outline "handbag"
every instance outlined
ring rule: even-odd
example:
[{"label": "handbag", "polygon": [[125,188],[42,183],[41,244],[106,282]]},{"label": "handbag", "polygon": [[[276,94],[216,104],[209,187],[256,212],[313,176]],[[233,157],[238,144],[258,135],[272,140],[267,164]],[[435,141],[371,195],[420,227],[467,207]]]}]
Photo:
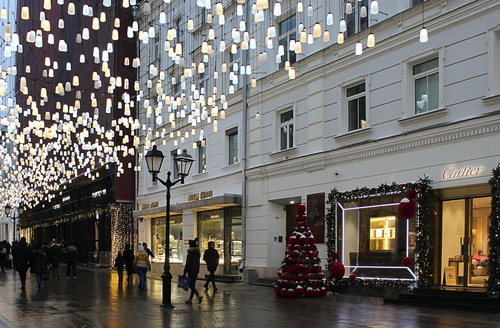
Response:
[{"label": "handbag", "polygon": [[178,275],[178,287],[184,289],[186,291],[188,290],[189,286],[190,279],[191,278],[180,275]]},{"label": "handbag", "polygon": [[48,272],[44,272],[43,275],[43,280],[49,280],[50,278]]}]

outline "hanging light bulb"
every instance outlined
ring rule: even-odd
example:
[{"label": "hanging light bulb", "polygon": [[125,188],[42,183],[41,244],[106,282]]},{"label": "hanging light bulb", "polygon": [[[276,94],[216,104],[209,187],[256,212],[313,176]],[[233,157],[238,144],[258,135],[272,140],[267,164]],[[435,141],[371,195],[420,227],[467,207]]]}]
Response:
[{"label": "hanging light bulb", "polygon": [[428,40],[428,30],[424,27],[422,27],[421,31],[420,29],[420,34],[419,41],[422,43],[426,43]]},{"label": "hanging light bulb", "polygon": [[360,17],[363,18],[367,17],[367,10],[366,6],[362,6],[360,10]]},{"label": "hanging light bulb", "polygon": [[191,31],[192,30],[194,29],[194,23],[192,19],[188,19],[187,25],[187,29]]},{"label": "hanging light bulb", "polygon": [[379,10],[378,1],[374,0],[371,2],[370,11],[372,15],[374,15],[379,13]]},{"label": "hanging light bulb", "polygon": [[341,32],[339,32],[337,38],[337,43],[339,44],[343,44],[344,42],[344,34]]},{"label": "hanging light bulb", "polygon": [[21,18],[24,20],[28,20],[30,16],[29,11],[29,7],[27,6],[23,6],[21,9]]},{"label": "hanging light bulb", "polygon": [[330,11],[327,15],[326,25],[327,24],[329,26],[333,25],[334,20],[333,19],[333,15]]},{"label": "hanging light bulb", "polygon": [[361,55],[363,52],[362,46],[361,42],[357,42],[355,48],[355,54],[357,55]]},{"label": "hanging light bulb", "polygon": [[293,67],[289,67],[291,68],[288,71],[289,80],[290,79],[295,79],[296,77],[296,73],[294,68]]},{"label": "hanging light bulb", "polygon": [[343,33],[346,32],[347,28],[347,25],[345,20],[343,19],[342,19],[339,24],[339,31]]},{"label": "hanging light bulb", "polygon": [[370,33],[367,38],[367,47],[369,47],[370,48],[375,46],[375,35],[372,33]]},{"label": "hanging light bulb", "polygon": [[310,18],[313,14],[313,6],[311,5],[309,5],[307,9],[307,14]]},{"label": "hanging light bulb", "polygon": [[352,9],[352,3],[348,2],[347,1],[345,8],[345,12],[347,15],[352,14],[353,10]]},{"label": "hanging light bulb", "polygon": [[313,28],[313,34],[314,38],[318,38],[321,37],[322,33],[321,28],[321,26],[319,22],[315,23],[315,24]]},{"label": "hanging light bulb", "polygon": [[275,3],[273,13],[274,16],[280,16],[282,12],[281,9],[281,4],[279,1]]},{"label": "hanging light bulb", "polygon": [[330,34],[328,30],[325,30],[324,34],[323,32],[323,41],[325,42],[329,42],[330,40]]},{"label": "hanging light bulb", "polygon": [[303,4],[300,0],[297,4],[297,12],[303,12]]}]

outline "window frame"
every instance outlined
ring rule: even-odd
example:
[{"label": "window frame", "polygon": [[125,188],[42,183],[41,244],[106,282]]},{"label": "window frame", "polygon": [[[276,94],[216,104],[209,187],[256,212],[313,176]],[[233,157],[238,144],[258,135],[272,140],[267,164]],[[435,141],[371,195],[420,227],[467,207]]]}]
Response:
[{"label": "window frame", "polygon": [[[368,29],[370,27],[371,15],[368,0],[361,0],[363,1],[356,0],[353,4],[353,12],[348,15],[345,12],[345,6],[348,1],[344,1],[343,6],[341,12],[345,13],[343,14],[344,18],[346,22],[347,29],[345,33],[345,37],[350,37],[356,34]],[[363,5],[365,5],[367,9],[367,16],[362,18],[358,13]]]},{"label": "window frame", "polygon": [[[297,61],[297,54],[293,51],[289,51],[289,45],[291,40],[297,40],[297,15],[294,13],[286,18],[279,21],[277,25],[278,25],[278,45],[284,45],[284,51],[285,55],[280,58],[282,59],[279,64],[279,68],[282,69],[285,67],[285,63],[288,59],[291,65]],[[293,17],[295,18],[295,26],[285,32],[281,31],[282,25],[285,21],[287,21]]]},{"label": "window frame", "polygon": [[[226,130],[227,142],[227,165],[234,165],[239,163],[239,139],[238,128],[237,126],[230,129]],[[235,148],[234,145],[234,138],[236,143]],[[234,154],[236,157],[235,161],[234,159]]]},{"label": "window frame", "polygon": [[[276,133],[277,139],[276,144],[278,151],[286,151],[292,149],[296,147],[296,125],[294,123],[296,116],[295,110],[294,106],[289,106],[285,108],[276,112],[276,127],[277,125]],[[282,148],[283,141],[282,143],[282,135],[281,130],[285,127],[289,127],[291,124],[292,136],[291,145],[290,142],[289,136],[287,133],[287,147]],[[291,112],[292,116],[291,123],[290,120],[285,122],[281,122],[282,115]]]},{"label": "window frame", "polygon": [[[345,88],[346,114],[346,132],[352,132],[360,130],[366,128],[367,120],[367,94],[366,81],[362,81],[361,83],[357,83],[353,85],[349,86]],[[351,118],[351,109],[350,104],[355,101],[357,102],[357,115],[358,119],[356,121],[356,128],[351,128],[351,121],[353,121]],[[364,98],[364,109],[363,107],[364,115],[364,126],[363,126],[361,117],[360,112],[361,111],[359,101]],[[363,90],[359,91],[352,95],[348,95],[349,91],[360,86],[363,86]]]},{"label": "window frame", "polygon": [[[339,133],[338,138],[346,135],[356,134],[361,131],[366,131],[370,130],[370,101],[369,103],[370,95],[370,81],[369,76],[359,76],[351,80],[345,82],[339,86],[339,97],[340,101],[339,116]],[[355,99],[351,97],[347,97],[347,90],[363,83],[365,84],[365,91],[362,93],[365,98],[365,126],[358,129],[349,130],[348,125],[349,121],[349,117],[348,100]]]},{"label": "window frame", "polygon": [[[436,50],[432,50],[409,58],[403,62],[404,79],[403,82],[403,102],[402,119],[403,123],[407,119],[425,116],[430,116],[435,113],[445,110],[444,105],[444,63],[443,65],[444,52],[443,48]],[[438,58],[438,75],[439,73],[438,88],[439,93],[438,96],[438,107],[435,109],[417,114],[416,112],[415,85],[413,71],[414,66],[435,58]]]},{"label": "window frame", "polygon": [[197,168],[197,172],[198,174],[202,174],[207,172],[207,159],[206,150],[207,152],[206,145],[206,138],[204,138],[201,142],[200,140],[196,142],[197,146],[197,152],[196,154],[198,162]]}]

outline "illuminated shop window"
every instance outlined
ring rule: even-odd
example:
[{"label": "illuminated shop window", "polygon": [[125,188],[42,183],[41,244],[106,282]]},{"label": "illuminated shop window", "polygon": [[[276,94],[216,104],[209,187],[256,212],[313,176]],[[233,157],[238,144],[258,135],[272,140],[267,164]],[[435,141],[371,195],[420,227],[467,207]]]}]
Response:
[{"label": "illuminated shop window", "polygon": [[[152,220],[152,242],[151,249],[155,255],[154,262],[165,262],[165,253],[167,239],[166,236],[165,218],[156,218]],[[176,216],[171,218],[170,223],[170,235],[168,239],[170,243],[170,262],[183,262],[183,249],[182,226],[182,216]]]},{"label": "illuminated shop window", "polygon": [[387,250],[394,250],[396,245],[395,246],[396,234],[396,217],[393,216],[389,217],[380,217],[370,218],[370,251]]}]

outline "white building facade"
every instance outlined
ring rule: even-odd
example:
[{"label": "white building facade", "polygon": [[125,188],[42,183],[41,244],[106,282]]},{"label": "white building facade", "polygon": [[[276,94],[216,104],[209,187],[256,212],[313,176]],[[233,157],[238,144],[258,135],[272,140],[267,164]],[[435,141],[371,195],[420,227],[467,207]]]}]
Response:
[{"label": "white building facade", "polygon": [[[296,10],[297,4],[282,4],[281,16],[264,15],[279,27],[275,40],[286,48],[279,64],[280,47],[256,49],[255,53],[240,49],[239,54],[224,53],[225,57],[211,56],[206,66],[217,68],[207,73],[197,73],[196,88],[211,90],[217,85],[227,101],[224,119],[214,115],[211,120],[200,120],[195,132],[187,117],[183,124],[168,122],[169,112],[177,113],[170,103],[155,113],[163,112],[163,121],[150,114],[151,129],[144,127],[140,154],[144,154],[154,143],[166,156],[165,172],[172,169],[173,159],[181,148],[187,148],[196,160],[185,184],[172,187],[171,234],[169,238],[174,271],[181,268],[187,240],[198,237],[203,249],[209,240],[215,240],[222,255],[220,273],[235,274],[238,268],[255,271],[258,277],[275,277],[286,252],[288,235],[293,227],[296,203],[308,204],[308,212],[320,211],[311,221],[322,260],[326,264],[328,255],[325,219],[328,195],[332,190],[347,191],[393,183],[407,184],[428,176],[436,193],[436,208],[432,239],[434,259],[435,284],[440,284],[446,266],[456,268],[459,285],[478,286],[485,276],[473,259],[474,254],[487,249],[491,191],[488,185],[492,170],[500,163],[499,133],[500,129],[500,4],[494,1],[383,1],[377,14],[370,13],[374,1],[366,2],[368,12],[365,18],[361,8],[366,1],[351,1],[352,15],[346,2],[320,3],[310,15]],[[349,227],[348,215],[343,216],[342,226],[347,235],[337,238],[342,262],[352,271],[360,259],[372,257],[364,265],[388,265],[380,258],[387,257],[393,267],[400,263],[400,254],[412,256],[412,228],[402,229],[394,201],[405,196],[396,195],[394,199],[376,201],[385,211],[360,215],[356,228]],[[139,157],[136,217],[140,220],[138,238],[154,245],[153,250],[162,253],[164,246],[161,220],[165,220],[165,188],[153,183],[143,160]],[[142,69],[152,63],[167,75],[164,90],[178,88],[171,83],[176,61],[152,56],[151,44],[141,43],[141,85],[157,85],[161,75],[151,78],[151,71]],[[304,43],[305,52],[287,52],[291,39],[299,40],[301,22],[310,33],[317,20],[329,29],[332,41]],[[238,84],[232,79],[221,82],[213,79],[222,60],[252,69],[252,75],[238,70]],[[266,36],[266,24],[246,24],[252,35]],[[151,87],[137,102],[158,98],[158,88]],[[224,4],[226,25],[231,19],[237,3]],[[139,6],[138,17],[152,17],[165,5],[151,3],[151,14],[142,16]],[[195,54],[198,45],[184,31],[185,42]],[[190,18],[192,11],[178,4],[174,10],[190,13],[171,17]],[[341,18],[347,23],[343,42],[336,37],[342,27]],[[367,48],[367,37],[373,32],[377,45]],[[428,40],[420,43],[419,36],[424,26],[428,32]],[[197,30],[201,38],[211,25],[206,23]],[[325,24],[330,10],[335,18],[333,26]],[[361,43],[361,52],[355,53],[356,43]],[[259,57],[265,50],[267,61]],[[140,25],[145,31],[147,18]],[[160,32],[159,45],[165,40]]]}]

